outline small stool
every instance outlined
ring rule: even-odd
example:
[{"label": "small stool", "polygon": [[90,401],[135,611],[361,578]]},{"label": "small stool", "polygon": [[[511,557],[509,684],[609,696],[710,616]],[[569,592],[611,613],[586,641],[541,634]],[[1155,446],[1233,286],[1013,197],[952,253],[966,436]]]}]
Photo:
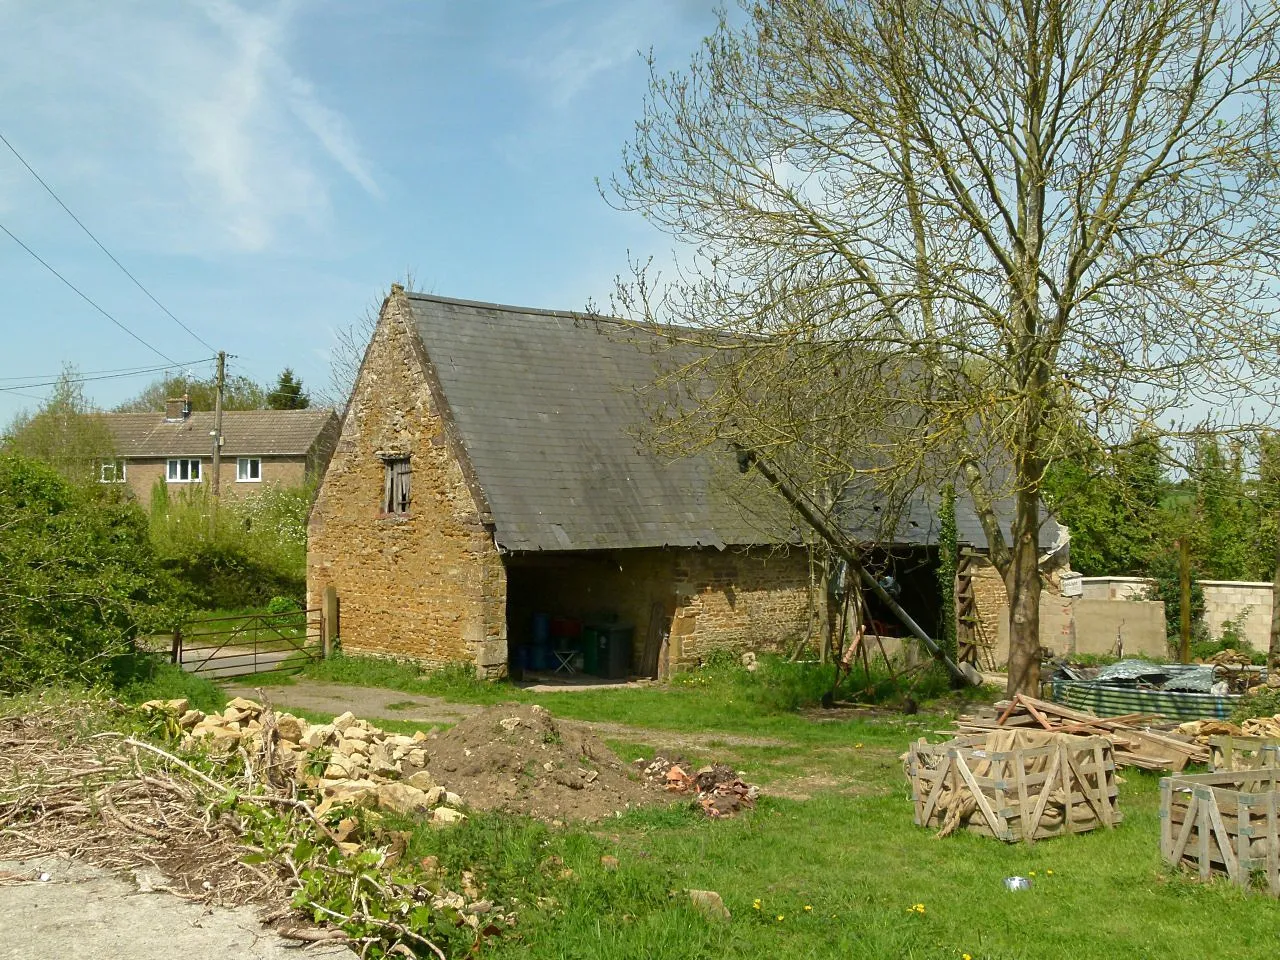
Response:
[{"label": "small stool", "polygon": [[572,659],[577,655],[577,650],[570,649],[568,650],[552,650],[558,662],[554,672],[555,674],[564,673],[568,675],[572,675],[576,672],[572,664]]}]

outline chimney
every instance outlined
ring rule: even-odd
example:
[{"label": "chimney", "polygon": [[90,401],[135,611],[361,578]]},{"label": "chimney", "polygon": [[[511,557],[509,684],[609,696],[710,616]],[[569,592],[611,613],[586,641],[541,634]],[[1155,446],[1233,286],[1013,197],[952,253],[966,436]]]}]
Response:
[{"label": "chimney", "polygon": [[179,398],[170,398],[166,400],[165,417],[166,422],[180,422],[185,420],[189,417],[191,409],[189,397],[185,395]]}]

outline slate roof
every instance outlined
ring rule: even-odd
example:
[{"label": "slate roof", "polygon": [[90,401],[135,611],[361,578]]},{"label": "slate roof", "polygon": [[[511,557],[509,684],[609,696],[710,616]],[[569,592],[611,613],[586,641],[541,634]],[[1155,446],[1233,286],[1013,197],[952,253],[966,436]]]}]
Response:
[{"label": "slate roof", "polygon": [[[640,437],[653,398],[640,393],[654,381],[658,358],[644,333],[614,321],[565,312],[544,311],[407,293],[413,324],[493,517],[497,545],[507,551],[547,551],[669,546],[715,546],[794,542],[799,540],[787,507],[752,474],[743,479],[731,451],[667,460],[646,447]],[[933,507],[923,496],[904,513],[897,543],[936,543],[937,524]],[[971,505],[963,497],[956,507],[962,541],[985,547],[986,542]],[[847,519],[852,534],[872,527],[877,518],[851,511]],[[748,514],[740,505],[743,499],[754,506]]]},{"label": "slate roof", "polygon": [[[231,411],[223,412],[223,456],[306,456],[326,426],[338,424],[334,411],[322,409]],[[194,411],[183,421],[167,421],[162,413],[121,413],[103,414],[102,418],[114,436],[117,455],[126,459],[211,456],[214,413],[210,411]]]}]

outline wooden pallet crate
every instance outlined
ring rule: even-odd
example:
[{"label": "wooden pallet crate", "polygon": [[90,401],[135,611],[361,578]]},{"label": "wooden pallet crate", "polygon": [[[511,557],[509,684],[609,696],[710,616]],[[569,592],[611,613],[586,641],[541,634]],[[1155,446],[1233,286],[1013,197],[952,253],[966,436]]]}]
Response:
[{"label": "wooden pallet crate", "polygon": [[907,757],[907,773],[912,785],[916,825],[938,829],[940,837],[961,829],[1011,842],[1036,840],[1103,827],[1110,829],[1123,820],[1118,808],[1113,746],[1106,738],[1073,736],[1019,728],[965,736],[941,744],[913,743]]},{"label": "wooden pallet crate", "polygon": [[1165,862],[1194,869],[1203,881],[1222,874],[1246,889],[1259,879],[1274,897],[1280,895],[1280,766],[1248,770],[1167,777],[1161,780],[1161,853]]},{"label": "wooden pallet crate", "polygon": [[1210,772],[1252,770],[1268,767],[1280,767],[1280,739],[1257,737],[1237,737],[1222,735],[1209,737],[1211,756],[1208,768]]}]

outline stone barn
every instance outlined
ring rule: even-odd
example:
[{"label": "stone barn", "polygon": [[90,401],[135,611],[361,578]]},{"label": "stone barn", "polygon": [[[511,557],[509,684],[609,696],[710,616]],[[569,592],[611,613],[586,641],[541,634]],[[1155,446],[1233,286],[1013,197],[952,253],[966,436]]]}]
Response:
[{"label": "stone barn", "polygon": [[[332,585],[341,605],[341,640],[344,650],[420,659],[429,663],[472,662],[482,675],[502,676],[552,624],[608,623],[631,629],[634,673],[657,676],[698,663],[715,650],[790,650],[806,638],[818,641],[827,605],[787,512],[754,475],[743,478],[730,451],[669,460],[647,448],[640,434],[649,417],[642,391],[655,380],[655,350],[646,348],[643,334],[596,316],[459,301],[392,288],[369,345],[309,522],[308,589],[310,606]],[[921,593],[930,595],[936,623],[936,592],[928,578],[928,531],[913,519]]]}]

